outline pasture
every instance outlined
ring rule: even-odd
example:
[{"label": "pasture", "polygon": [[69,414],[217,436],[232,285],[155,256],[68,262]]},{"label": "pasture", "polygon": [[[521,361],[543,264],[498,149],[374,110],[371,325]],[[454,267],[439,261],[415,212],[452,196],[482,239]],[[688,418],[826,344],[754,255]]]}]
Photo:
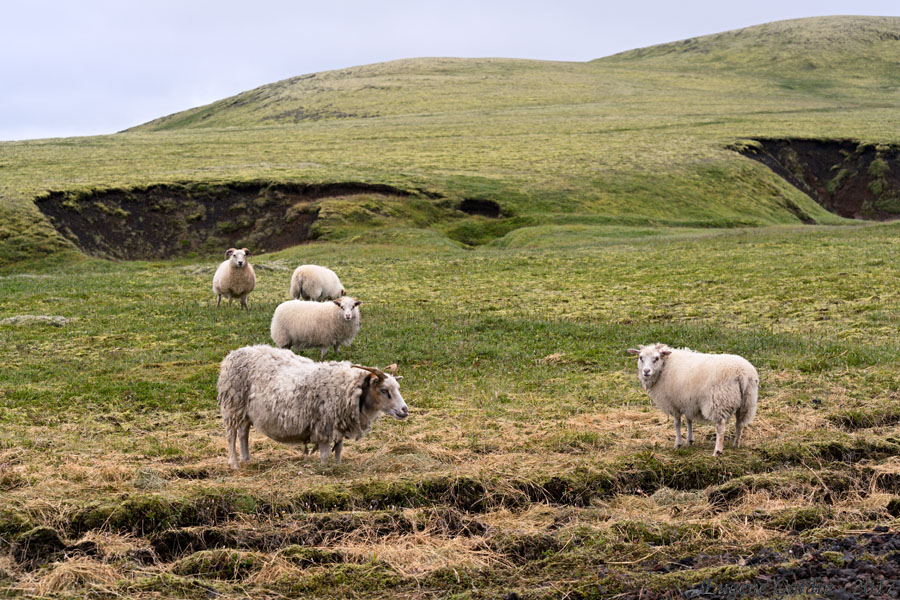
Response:
[{"label": "pasture", "polygon": [[[657,598],[684,592],[727,598],[730,584],[754,584],[852,568],[892,569],[900,504],[900,424],[898,359],[900,224],[840,218],[741,150],[784,145],[787,169],[799,181],[814,171],[823,194],[849,190],[878,217],[898,215],[900,138],[896,127],[899,18],[835,17],[782,22],[638,50],[585,63],[487,59],[416,59],[300,76],[108,136],[0,143],[0,552],[0,595],[27,598]],[[232,349],[268,342],[271,314],[288,295],[290,273],[302,262],[328,265],[363,303],[361,334],[336,357],[380,368],[396,361],[411,414],[405,422],[383,417],[365,439],[345,443],[342,465],[326,464],[251,431],[253,462],[236,472],[228,468],[215,388],[220,360]],[[658,341],[702,351],[742,354],[760,370],[759,411],[740,448],[712,458],[713,426],[698,424],[694,447],[675,450],[672,424],[641,391],[629,347]],[[251,246],[258,282],[247,311],[215,303],[211,278],[227,247]],[[804,140],[817,164],[791,153],[790,140]]]},{"label": "pasture", "polygon": [[[108,262],[88,259],[4,274],[0,314],[63,315],[67,324],[4,323],[0,448],[3,536],[61,536],[3,559],[4,584],[16,593],[148,597],[160,594],[277,597],[283,595],[393,597],[496,597],[515,591],[523,597],[594,596],[637,589],[685,589],[699,582],[747,579],[774,566],[742,567],[736,557],[889,522],[897,499],[897,311],[896,224],[848,227],[787,227],[683,232],[668,230],[587,238],[563,248],[450,250],[446,246],[314,244],[255,258],[259,284],[247,311],[216,305],[209,285],[216,261]],[[368,438],[346,444],[343,465],[329,465],[251,432],[254,462],[237,473],[229,471],[214,396],[219,362],[231,348],[266,342],[273,307],[286,298],[292,266],[306,261],[330,264],[363,302],[363,331],[342,357],[373,366],[398,361],[412,417],[402,423],[383,417]],[[743,447],[712,459],[713,426],[699,425],[695,447],[675,451],[671,423],[641,392],[628,346],[659,340],[704,351],[740,352],[760,368],[760,410]],[[701,569],[659,571],[656,566],[699,555],[709,556]]]}]

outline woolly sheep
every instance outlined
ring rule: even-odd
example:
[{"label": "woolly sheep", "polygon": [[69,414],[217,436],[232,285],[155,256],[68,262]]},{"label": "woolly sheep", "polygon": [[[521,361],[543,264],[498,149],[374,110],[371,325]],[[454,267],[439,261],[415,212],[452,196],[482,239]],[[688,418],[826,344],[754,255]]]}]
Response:
[{"label": "woolly sheep", "polygon": [[291,298],[317,301],[323,301],[334,300],[347,295],[336,273],[328,268],[316,265],[301,265],[296,268],[291,277],[290,292]]},{"label": "woolly sheep", "polygon": [[230,248],[225,252],[226,260],[220,264],[215,273],[213,280],[213,291],[217,296],[217,307],[219,307],[223,296],[229,299],[229,306],[234,298],[240,298],[242,308],[247,309],[247,297],[254,288],[256,283],[256,277],[252,266],[247,259],[252,253],[246,248],[238,249]]},{"label": "woolly sheep", "polygon": [[336,463],[340,463],[344,438],[361,439],[383,412],[399,420],[409,417],[409,410],[400,393],[395,364],[387,367],[385,373],[376,368],[353,365],[348,362],[315,362],[286,350],[263,345],[240,348],[229,353],[222,362],[217,385],[218,403],[226,432],[229,464],[234,470],[239,468],[238,456],[235,450],[235,440],[240,442],[240,462],[249,461],[249,430],[252,425],[274,441],[290,444],[311,443],[318,448],[322,462],[327,460],[333,448]]},{"label": "woolly sheep", "polygon": [[745,359],[737,355],[700,353],[687,349],[673,349],[664,344],[657,344],[627,350],[631,354],[638,354],[638,375],[643,387],[658,408],[674,418],[676,438],[675,449],[683,445],[681,433],[681,416],[685,416],[688,434],[687,445],[693,444],[692,421],[699,418],[716,425],[716,441],[713,456],[722,454],[725,429],[730,416],[736,415],[735,447],[739,446],[743,428],[753,421],[757,408],[759,378],[756,369]]},{"label": "woolly sheep", "polygon": [[354,298],[345,296],[330,302],[319,302],[295,300],[286,301],[278,306],[274,312],[270,329],[272,339],[278,347],[289,349],[293,347],[304,348],[321,348],[321,359],[332,346],[336,353],[341,345],[349,345],[360,330],[360,315],[359,306],[361,302]]}]

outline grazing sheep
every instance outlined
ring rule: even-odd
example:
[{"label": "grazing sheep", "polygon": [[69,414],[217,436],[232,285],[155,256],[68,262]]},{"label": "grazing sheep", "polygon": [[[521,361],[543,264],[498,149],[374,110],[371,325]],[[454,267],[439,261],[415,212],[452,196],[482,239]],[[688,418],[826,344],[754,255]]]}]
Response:
[{"label": "grazing sheep", "polygon": [[228,298],[230,304],[234,298],[240,298],[242,308],[247,309],[247,297],[254,288],[256,283],[256,277],[252,266],[247,259],[252,253],[246,248],[239,249],[231,248],[225,252],[226,260],[220,264],[215,273],[213,280],[213,291],[217,296],[217,307],[219,307],[223,296]]},{"label": "grazing sheep", "polygon": [[321,348],[322,359],[332,346],[336,353],[341,345],[349,345],[360,330],[360,315],[359,306],[361,302],[354,298],[345,296],[331,302],[319,302],[295,300],[286,301],[278,306],[274,312],[270,330],[273,341],[279,348]]},{"label": "grazing sheep", "polygon": [[292,298],[316,301],[334,300],[346,295],[344,288],[335,272],[327,268],[316,265],[301,265],[295,269],[291,277],[290,294]]},{"label": "grazing sheep", "polygon": [[694,442],[692,427],[693,420],[700,419],[714,423],[716,427],[716,442],[713,456],[722,454],[725,429],[730,416],[736,415],[735,447],[739,446],[743,428],[754,419],[757,407],[759,376],[753,365],[740,356],[725,354],[706,354],[684,349],[675,349],[659,343],[627,351],[638,356],[638,375],[643,387],[657,407],[674,418],[677,448],[683,445],[681,433],[681,416],[685,415],[688,431],[687,445]]},{"label": "grazing sheep", "polygon": [[368,432],[382,412],[402,420],[408,416],[409,410],[400,393],[395,364],[387,367],[385,373],[376,368],[352,365],[348,362],[315,362],[286,350],[263,345],[240,348],[229,353],[222,362],[217,385],[219,406],[226,432],[229,464],[234,469],[240,468],[234,442],[240,442],[240,462],[250,460],[248,441],[251,424],[274,441],[291,444],[311,443],[318,448],[323,463],[334,449],[336,463],[340,462],[344,438],[359,439]]}]

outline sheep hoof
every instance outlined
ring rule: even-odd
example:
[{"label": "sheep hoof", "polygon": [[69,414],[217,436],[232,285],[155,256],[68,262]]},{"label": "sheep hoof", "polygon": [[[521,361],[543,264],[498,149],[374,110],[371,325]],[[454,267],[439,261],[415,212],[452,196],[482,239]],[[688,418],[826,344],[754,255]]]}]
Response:
[{"label": "sheep hoof", "polygon": [[722,455],[723,453],[723,452],[719,450],[715,450],[713,454],[713,457],[717,457]]}]

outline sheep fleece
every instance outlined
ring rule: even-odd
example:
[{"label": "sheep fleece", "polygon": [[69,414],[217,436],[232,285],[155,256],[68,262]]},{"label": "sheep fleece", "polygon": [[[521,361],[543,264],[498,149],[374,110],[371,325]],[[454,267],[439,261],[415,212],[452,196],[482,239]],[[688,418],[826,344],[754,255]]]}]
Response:
[{"label": "sheep fleece", "polygon": [[226,430],[237,430],[249,423],[273,440],[284,443],[337,442],[345,438],[359,439],[368,432],[375,419],[365,420],[360,410],[360,400],[368,372],[351,367],[350,362],[335,362],[317,363],[286,350],[261,345],[241,348],[228,354],[222,362],[218,384],[218,402]]},{"label": "sheep fleece", "polygon": [[658,380],[648,391],[654,403],[664,412],[671,415],[683,414],[690,419],[702,418],[713,423],[724,421],[737,412],[743,416],[743,423],[751,422],[756,411],[756,393],[759,379],[756,369],[745,359],[737,355],[721,354],[706,354],[683,349],[673,349]]}]

